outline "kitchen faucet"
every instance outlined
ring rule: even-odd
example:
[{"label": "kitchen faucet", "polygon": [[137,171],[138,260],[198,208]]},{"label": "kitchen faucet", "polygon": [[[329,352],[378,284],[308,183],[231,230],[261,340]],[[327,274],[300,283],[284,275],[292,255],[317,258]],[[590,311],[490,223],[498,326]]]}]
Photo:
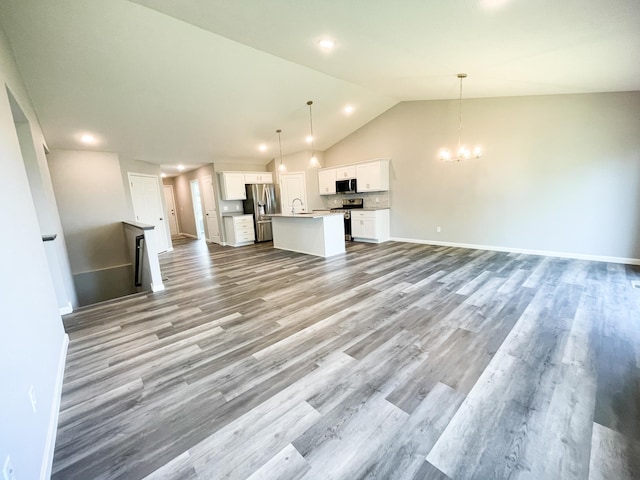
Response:
[{"label": "kitchen faucet", "polygon": [[300,206],[302,207],[304,205],[301,199],[296,197],[296,198],[293,199],[292,204],[291,213],[294,214],[295,214],[294,205],[296,200],[300,202]]}]

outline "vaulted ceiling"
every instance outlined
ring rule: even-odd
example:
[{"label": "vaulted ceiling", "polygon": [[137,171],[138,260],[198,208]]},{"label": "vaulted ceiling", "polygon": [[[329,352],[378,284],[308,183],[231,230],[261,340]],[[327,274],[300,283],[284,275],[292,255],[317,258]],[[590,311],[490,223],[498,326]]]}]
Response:
[{"label": "vaulted ceiling", "polygon": [[[400,101],[457,98],[459,71],[470,75],[464,84],[465,97],[507,96],[640,90],[640,2],[636,0],[496,0],[400,1],[200,0],[0,0],[0,23],[7,36],[51,149],[100,149],[159,164],[194,164],[216,161],[265,163],[278,155],[276,129],[282,129],[282,145],[285,155],[309,148],[304,139],[309,132],[308,100],[312,100],[316,150],[325,150]],[[82,133],[91,133],[97,138],[94,145],[82,145],[79,140]],[[336,42],[331,52],[320,48],[317,43],[328,37]],[[342,109],[348,104],[354,108],[349,116]],[[266,144],[266,152],[258,151],[259,144]]]}]

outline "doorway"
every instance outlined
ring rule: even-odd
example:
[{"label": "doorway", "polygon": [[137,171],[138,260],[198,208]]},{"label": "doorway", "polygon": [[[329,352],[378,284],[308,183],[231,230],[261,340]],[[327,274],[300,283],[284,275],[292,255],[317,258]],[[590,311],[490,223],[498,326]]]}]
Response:
[{"label": "doorway", "polygon": [[202,195],[204,206],[204,211],[207,230],[208,234],[207,241],[220,244],[221,242],[220,232],[213,184],[211,175],[206,175],[202,180],[203,184]]},{"label": "doorway", "polygon": [[157,176],[133,173],[128,173],[131,190],[131,195],[134,213],[136,221],[155,226],[156,237],[158,244],[158,252],[165,252],[168,248],[165,222],[160,190],[160,180]]},{"label": "doorway", "polygon": [[282,210],[283,213],[288,213],[292,211],[292,203],[294,199],[300,199],[300,201],[296,201],[294,208],[295,213],[306,212],[307,208],[306,181],[306,177],[304,172],[294,172],[290,173],[280,174],[280,183]]},{"label": "doorway", "polygon": [[171,237],[172,236],[178,235],[180,231],[179,229],[178,220],[176,212],[175,197],[173,187],[172,185],[164,185],[163,188],[165,198],[166,212],[166,218],[168,219]]},{"label": "doorway", "polygon": [[[73,311],[73,305],[77,304],[77,296],[73,286],[67,251],[65,245],[58,213],[55,204],[55,199],[52,192],[45,187],[45,174],[39,164],[38,154],[28,119],[10,90],[6,88],[8,99],[25,171],[29,184],[30,192],[43,241],[43,247],[47,262],[48,269],[55,292],[60,315],[68,314]],[[42,155],[46,156],[47,148],[43,146]]]},{"label": "doorway", "polygon": [[194,210],[194,216],[196,228],[197,238],[200,239],[205,239],[205,233],[203,216],[202,201],[198,180],[191,180],[190,183],[192,197],[192,201]]}]

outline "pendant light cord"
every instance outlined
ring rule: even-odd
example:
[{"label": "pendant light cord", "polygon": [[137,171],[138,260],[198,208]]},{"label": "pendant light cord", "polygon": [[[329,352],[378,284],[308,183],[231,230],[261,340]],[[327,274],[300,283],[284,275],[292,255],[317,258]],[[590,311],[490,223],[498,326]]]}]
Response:
[{"label": "pendant light cord", "polygon": [[459,129],[458,134],[459,132],[458,150],[457,155],[459,156],[460,154],[461,142],[461,135],[462,113],[462,82],[464,77],[463,77],[459,75],[460,80],[459,95]]},{"label": "pendant light cord", "polygon": [[311,147],[312,159],[314,155],[314,135],[313,130],[312,111],[312,107],[313,101],[308,101],[307,104],[309,106],[310,126],[311,143]]},{"label": "pendant light cord", "polygon": [[279,142],[280,163],[280,165],[281,167],[283,163],[282,156],[281,139],[281,130],[279,129],[277,130]]}]

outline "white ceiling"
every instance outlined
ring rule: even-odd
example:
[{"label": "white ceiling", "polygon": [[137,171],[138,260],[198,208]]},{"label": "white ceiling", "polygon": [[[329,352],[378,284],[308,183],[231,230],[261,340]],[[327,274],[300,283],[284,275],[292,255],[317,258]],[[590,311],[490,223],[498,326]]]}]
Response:
[{"label": "white ceiling", "polygon": [[[281,128],[284,155],[308,148],[303,139],[309,132],[308,100],[312,100],[316,149],[323,151],[402,100],[457,98],[458,90],[457,72],[470,74],[464,85],[465,97],[529,95],[640,90],[640,0],[446,0],[357,1],[245,0],[131,0],[0,0],[0,23],[8,38],[51,149],[98,149],[161,164],[199,164],[212,161],[265,163],[278,154],[276,128]],[[331,53],[320,51],[316,42],[327,35],[338,43]],[[95,134],[99,142],[92,147],[81,146],[77,140],[84,131]],[[340,110],[348,103],[355,107],[354,113],[347,117]],[[263,154],[256,149],[261,142],[269,146]]]}]

